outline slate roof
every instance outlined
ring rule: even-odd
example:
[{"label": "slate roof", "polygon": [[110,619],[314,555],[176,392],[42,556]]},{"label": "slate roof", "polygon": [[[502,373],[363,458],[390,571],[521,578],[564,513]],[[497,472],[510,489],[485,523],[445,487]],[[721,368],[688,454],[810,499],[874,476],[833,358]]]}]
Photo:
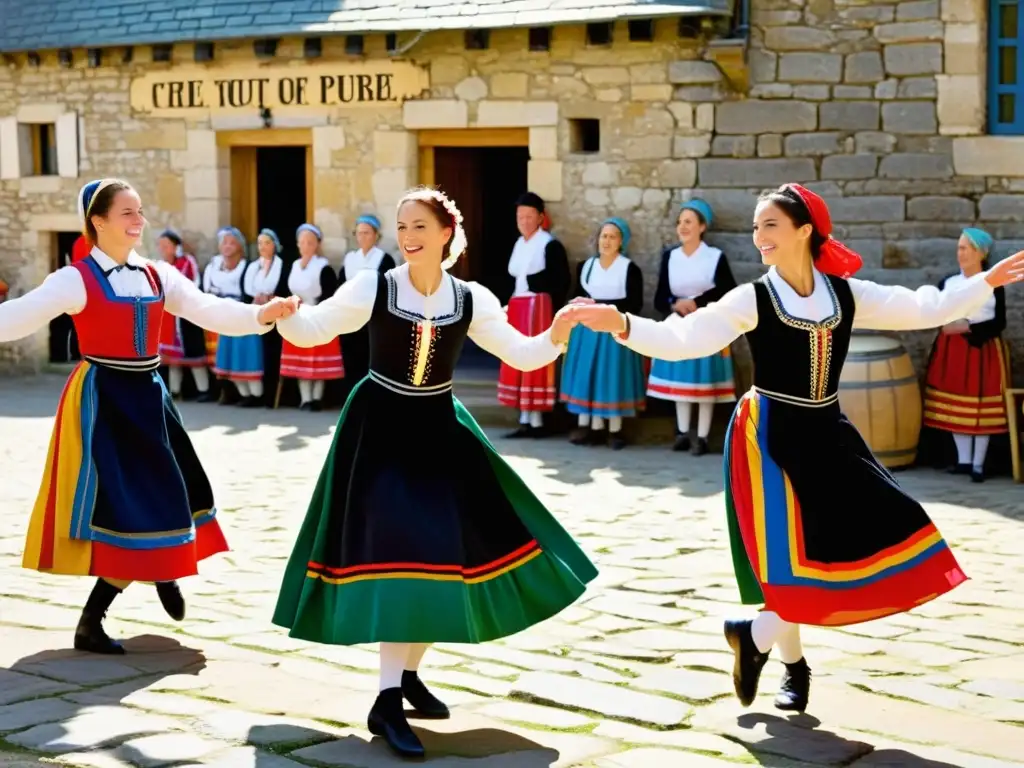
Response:
[{"label": "slate roof", "polygon": [[240,0],[17,0],[0,0],[0,53],[70,47],[96,47],[291,35],[329,35],[335,33],[372,33],[471,28],[500,28],[608,21],[620,18],[652,18],[664,16],[731,14],[732,0],[279,0],[255,2]]}]

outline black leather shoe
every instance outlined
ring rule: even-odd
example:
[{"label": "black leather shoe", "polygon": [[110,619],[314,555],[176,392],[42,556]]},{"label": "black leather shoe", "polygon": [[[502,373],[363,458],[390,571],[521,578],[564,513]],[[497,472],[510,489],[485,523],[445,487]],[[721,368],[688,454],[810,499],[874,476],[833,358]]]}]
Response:
[{"label": "black leather shoe", "polygon": [[726,620],[724,628],[724,633],[727,641],[734,653],[733,679],[735,692],[741,703],[745,708],[755,700],[760,676],[769,654],[760,652],[753,641],[751,630],[752,620]]},{"label": "black leather shoe", "polygon": [[627,444],[625,439],[617,435],[613,435],[610,439],[609,443],[612,450],[617,451],[621,450],[625,448]]},{"label": "black leather shoe", "polygon": [[74,636],[74,648],[77,650],[106,655],[123,655],[126,651],[120,643],[111,639],[106,633],[102,624],[107,609],[121,591],[102,579],[98,579],[82,613]]},{"label": "black leather shoe", "polygon": [[700,456],[708,453],[708,444],[706,438],[698,437],[694,442],[691,453],[695,456]]},{"label": "black leather shoe", "polygon": [[985,475],[983,469],[976,469],[972,468],[971,473],[971,479],[973,483],[981,483],[985,481]]},{"label": "black leather shoe", "polygon": [[672,447],[672,451],[677,452],[686,452],[690,450],[691,442],[688,434],[678,434]]},{"label": "black leather shoe", "polygon": [[530,425],[521,424],[514,430],[506,434],[505,437],[511,439],[527,438],[532,436],[533,429]]},{"label": "black leather shoe", "polygon": [[310,410],[313,412],[322,412],[322,402],[319,400],[315,400],[310,403]]},{"label": "black leather shoe", "polygon": [[801,658],[798,662],[785,665],[785,672],[782,679],[779,692],[776,696],[774,704],[777,709],[788,711],[804,712],[808,706],[811,671],[805,659]]},{"label": "black leather shoe", "polygon": [[212,394],[209,390],[198,394],[194,401],[197,403],[207,403],[212,401],[215,399]]},{"label": "black leather shoe", "polygon": [[425,753],[424,747],[410,726],[404,712],[402,688],[390,688],[380,692],[369,714],[367,725],[371,734],[382,737],[394,752],[403,757],[423,757]]},{"label": "black leather shoe", "polygon": [[946,473],[954,475],[966,475],[971,474],[972,468],[970,464],[959,464],[959,463],[947,468]]},{"label": "black leather shoe", "polygon": [[251,395],[249,395],[242,398],[238,403],[239,407],[244,408],[254,408],[261,405],[261,399]]},{"label": "black leather shoe", "polygon": [[185,602],[178,585],[176,581],[170,581],[168,582],[157,582],[156,588],[160,601],[166,612],[170,617],[176,621],[181,621],[185,618],[186,608]]},{"label": "black leather shoe", "polygon": [[403,670],[401,690],[406,701],[423,717],[433,719],[448,719],[450,715],[449,708],[435,696],[431,692],[420,679],[416,671]]},{"label": "black leather shoe", "polygon": [[309,412],[312,411],[312,402],[304,402],[300,404],[299,409],[301,411],[305,411]]}]

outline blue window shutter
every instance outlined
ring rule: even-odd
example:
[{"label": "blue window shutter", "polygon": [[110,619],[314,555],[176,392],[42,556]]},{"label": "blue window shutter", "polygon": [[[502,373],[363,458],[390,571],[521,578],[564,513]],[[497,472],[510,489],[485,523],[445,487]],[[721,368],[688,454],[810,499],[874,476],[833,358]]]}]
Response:
[{"label": "blue window shutter", "polygon": [[[989,134],[1014,135],[1024,134],[1024,33],[1024,0],[989,0],[989,12],[987,100]],[[1012,30],[1012,36],[1003,37],[1001,21],[1002,10],[1010,5],[1016,9],[1016,29]],[[1004,55],[1013,55],[1014,83],[1000,83],[1000,63]],[[1010,102],[1006,111],[1013,114],[1000,114],[1000,102]],[[1008,54],[1007,49],[1013,50],[1013,54]]]}]

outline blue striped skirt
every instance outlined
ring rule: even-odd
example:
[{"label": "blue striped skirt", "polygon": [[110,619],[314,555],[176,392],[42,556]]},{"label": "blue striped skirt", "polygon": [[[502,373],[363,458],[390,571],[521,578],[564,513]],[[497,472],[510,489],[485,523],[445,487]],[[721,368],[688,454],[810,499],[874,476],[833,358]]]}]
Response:
[{"label": "blue striped skirt", "polygon": [[729,349],[727,348],[720,352],[703,358],[677,361],[654,360],[647,387],[647,395],[659,399],[679,402],[716,403],[736,401],[733,364]]},{"label": "blue striped skirt", "polygon": [[570,413],[609,417],[629,417],[644,409],[645,405],[643,364],[641,356],[620,344],[609,334],[596,332],[578,325],[571,334],[562,370],[560,398]]},{"label": "blue striped skirt", "polygon": [[244,336],[219,336],[214,371],[217,377],[234,381],[262,381],[264,368],[262,335],[257,334]]}]

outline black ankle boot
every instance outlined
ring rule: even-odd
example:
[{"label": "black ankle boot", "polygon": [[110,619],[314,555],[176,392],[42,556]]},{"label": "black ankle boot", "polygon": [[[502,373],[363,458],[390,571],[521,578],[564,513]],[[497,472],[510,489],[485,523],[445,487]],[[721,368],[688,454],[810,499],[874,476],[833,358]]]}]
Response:
[{"label": "black ankle boot", "polygon": [[808,704],[811,671],[805,659],[801,658],[798,662],[791,664],[785,664],[785,672],[782,679],[779,691],[774,702],[777,709],[788,711],[804,712]]},{"label": "black ankle boot", "polygon": [[425,685],[419,677],[417,671],[403,670],[401,690],[404,697],[417,712],[425,718],[438,719],[447,719],[451,716],[448,707],[435,696]]},{"label": "black ankle boot", "polygon": [[102,622],[109,607],[121,590],[102,579],[98,579],[85,605],[75,633],[74,648],[78,650],[107,655],[120,655],[125,653],[123,646],[109,637],[102,626]]},{"label": "black ankle boot", "polygon": [[756,697],[760,675],[770,653],[761,653],[754,642],[752,635],[752,620],[726,620],[724,628],[724,633],[728,643],[734,652],[733,678],[735,693],[744,707],[749,706]]},{"label": "black ankle boot", "polygon": [[404,712],[402,688],[389,688],[380,692],[369,714],[368,721],[368,729],[371,734],[384,738],[391,749],[399,755],[405,757],[422,757],[425,753],[423,746],[409,724]]},{"label": "black ankle boot", "polygon": [[157,582],[156,587],[157,593],[162,605],[169,616],[176,621],[181,621],[185,618],[186,609],[185,602],[178,585],[176,581],[169,581],[167,582]]}]

